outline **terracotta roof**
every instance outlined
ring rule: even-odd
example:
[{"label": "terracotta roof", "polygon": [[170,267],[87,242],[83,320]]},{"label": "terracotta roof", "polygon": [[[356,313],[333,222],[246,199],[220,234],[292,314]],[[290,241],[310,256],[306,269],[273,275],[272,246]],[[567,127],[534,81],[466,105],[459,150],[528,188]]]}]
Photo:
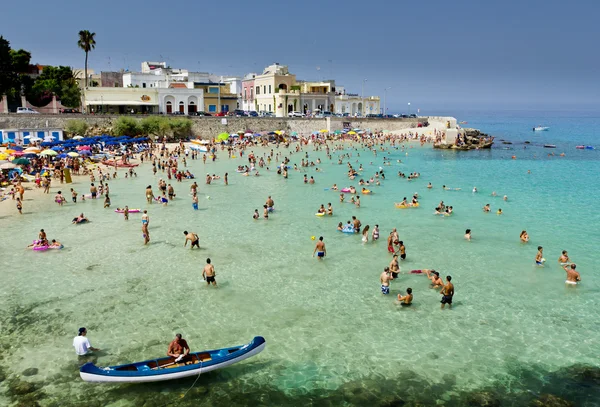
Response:
[{"label": "terracotta roof", "polygon": [[186,84],[182,83],[171,83],[170,86],[170,88],[187,88]]}]

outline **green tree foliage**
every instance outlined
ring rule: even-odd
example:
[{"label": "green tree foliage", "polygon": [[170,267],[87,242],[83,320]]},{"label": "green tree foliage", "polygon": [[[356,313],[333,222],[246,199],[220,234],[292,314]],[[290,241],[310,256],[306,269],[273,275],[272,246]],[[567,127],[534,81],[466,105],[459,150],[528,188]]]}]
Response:
[{"label": "green tree foliage", "polygon": [[193,124],[191,120],[183,118],[179,118],[170,120],[170,125],[172,133],[175,138],[185,138],[191,135],[192,124]]},{"label": "green tree foliage", "polygon": [[61,66],[57,67],[45,66],[41,75],[35,81],[28,97],[33,104],[39,106],[44,106],[50,102],[54,93],[63,105],[70,107],[80,107],[81,93],[76,81],[71,67]]},{"label": "green tree foliage", "polygon": [[13,67],[12,54],[9,41],[0,36],[0,95],[5,94],[13,97],[15,94],[17,82],[17,75]]},{"label": "green tree foliage", "polygon": [[124,135],[131,136],[136,136],[144,133],[143,132],[142,127],[140,121],[130,117],[120,116],[114,123],[112,127],[112,134],[115,136],[120,136]]},{"label": "green tree foliage", "polygon": [[72,119],[74,120],[68,120],[66,124],[65,131],[72,136],[79,135],[84,136],[88,128],[88,123],[84,120]]}]

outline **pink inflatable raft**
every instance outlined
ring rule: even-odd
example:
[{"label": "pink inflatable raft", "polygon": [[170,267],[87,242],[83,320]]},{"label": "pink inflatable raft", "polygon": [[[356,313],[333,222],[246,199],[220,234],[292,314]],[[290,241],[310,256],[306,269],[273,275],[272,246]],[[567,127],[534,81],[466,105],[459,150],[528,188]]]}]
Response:
[{"label": "pink inflatable raft", "polygon": [[61,249],[65,246],[62,245],[58,246],[40,245],[40,241],[38,240],[34,240],[32,245],[31,245],[27,248],[30,248],[35,251],[44,251],[50,249]]},{"label": "pink inflatable raft", "polygon": [[[141,209],[129,209],[129,213],[137,213],[141,212]],[[117,213],[124,213],[124,209],[118,208],[114,211]]]}]

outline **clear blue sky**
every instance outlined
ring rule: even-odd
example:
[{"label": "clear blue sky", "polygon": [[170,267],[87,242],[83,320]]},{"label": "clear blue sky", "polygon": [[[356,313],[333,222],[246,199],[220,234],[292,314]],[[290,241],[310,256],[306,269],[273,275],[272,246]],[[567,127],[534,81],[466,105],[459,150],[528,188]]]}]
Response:
[{"label": "clear blue sky", "polygon": [[76,47],[78,30],[87,29],[96,33],[97,48],[90,54],[89,67],[96,71],[125,69],[138,70],[142,60],[166,60],[171,66],[220,74],[243,75],[275,62],[288,65],[298,79],[314,80],[332,77],[349,91],[360,93],[363,79],[367,79],[364,93],[383,96],[386,86],[388,111],[406,111],[407,102],[423,111],[454,107],[533,107],[580,105],[600,106],[600,55],[597,42],[600,37],[600,0],[439,1],[356,1],[307,0],[302,2],[250,1],[186,1],[174,2],[151,0],[136,3],[110,0],[91,2],[63,0],[29,2],[7,1],[2,5],[0,33],[11,42],[12,47],[30,50],[35,63],[84,67],[84,54]]}]

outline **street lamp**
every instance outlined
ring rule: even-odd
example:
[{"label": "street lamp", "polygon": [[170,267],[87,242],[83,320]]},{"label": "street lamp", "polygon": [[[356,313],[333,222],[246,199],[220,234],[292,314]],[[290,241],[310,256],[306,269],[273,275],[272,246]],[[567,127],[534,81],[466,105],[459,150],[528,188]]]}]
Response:
[{"label": "street lamp", "polygon": [[410,116],[410,108],[411,104],[412,103],[408,102],[408,113]]},{"label": "street lamp", "polygon": [[362,105],[361,112],[361,116],[364,116],[364,110],[365,106],[364,105],[364,85],[367,80],[368,79],[364,79],[362,83],[361,100],[361,107]]},{"label": "street lamp", "polygon": [[387,115],[386,99],[387,95],[387,90],[392,89],[391,87],[388,87],[384,89],[384,109],[383,114],[384,116]]}]

